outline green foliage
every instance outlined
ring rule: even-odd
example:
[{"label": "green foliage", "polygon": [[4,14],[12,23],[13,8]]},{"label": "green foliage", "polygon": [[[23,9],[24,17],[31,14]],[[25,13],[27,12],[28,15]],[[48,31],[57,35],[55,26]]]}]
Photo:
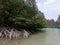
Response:
[{"label": "green foliage", "polygon": [[40,17],[41,18],[37,18],[36,21],[37,24],[36,24],[38,28],[46,28],[47,26],[46,22],[45,21],[45,20]]},{"label": "green foliage", "polygon": [[45,25],[43,21],[41,20],[43,19],[32,19],[32,17],[36,15],[37,11],[35,8],[36,7],[29,7],[29,6],[25,4],[23,0],[0,0],[0,25],[7,26],[12,26],[21,28],[26,29],[32,32],[36,31],[36,28],[40,28],[45,27],[42,25]]}]

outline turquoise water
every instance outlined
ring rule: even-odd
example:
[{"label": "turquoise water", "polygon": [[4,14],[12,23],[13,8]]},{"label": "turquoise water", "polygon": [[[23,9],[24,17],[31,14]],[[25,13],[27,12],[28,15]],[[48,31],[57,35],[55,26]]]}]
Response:
[{"label": "turquoise water", "polygon": [[41,30],[45,30],[45,32],[40,33],[33,35],[28,39],[23,39],[10,41],[8,40],[1,40],[0,43],[2,45],[60,45],[60,29],[56,28],[45,28]]}]

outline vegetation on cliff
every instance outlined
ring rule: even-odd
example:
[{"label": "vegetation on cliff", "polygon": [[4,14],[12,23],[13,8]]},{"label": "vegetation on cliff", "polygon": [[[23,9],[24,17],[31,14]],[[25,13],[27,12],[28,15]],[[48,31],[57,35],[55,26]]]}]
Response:
[{"label": "vegetation on cliff", "polygon": [[31,18],[34,17],[38,12],[36,9],[36,3],[34,7],[33,5],[32,7],[27,5],[24,1],[25,0],[0,0],[0,26],[6,26],[11,27],[20,28],[28,30],[33,33],[33,32],[37,32],[36,28],[37,30],[37,28],[41,28],[45,27],[45,21],[44,23],[43,19],[39,18],[35,19],[37,18]]}]

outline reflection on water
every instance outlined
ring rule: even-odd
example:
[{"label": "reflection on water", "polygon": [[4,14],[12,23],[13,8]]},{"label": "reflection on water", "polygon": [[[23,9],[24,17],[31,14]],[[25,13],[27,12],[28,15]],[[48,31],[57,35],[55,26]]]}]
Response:
[{"label": "reflection on water", "polygon": [[8,40],[9,41],[5,40],[1,40],[0,43],[2,45],[60,45],[60,29],[54,28],[45,28],[41,30],[46,30],[46,32],[41,33],[33,35],[28,39],[15,40],[12,41]]}]

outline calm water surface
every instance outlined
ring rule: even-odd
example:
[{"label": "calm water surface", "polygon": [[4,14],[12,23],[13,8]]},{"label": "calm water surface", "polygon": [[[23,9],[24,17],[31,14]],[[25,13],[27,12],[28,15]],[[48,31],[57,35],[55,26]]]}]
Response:
[{"label": "calm water surface", "polygon": [[29,39],[25,39],[13,40],[11,40],[13,41],[9,40],[4,39],[6,40],[0,40],[0,45],[60,45],[60,29],[54,28],[45,28],[41,30],[46,30],[46,32],[42,32],[31,36]]}]

